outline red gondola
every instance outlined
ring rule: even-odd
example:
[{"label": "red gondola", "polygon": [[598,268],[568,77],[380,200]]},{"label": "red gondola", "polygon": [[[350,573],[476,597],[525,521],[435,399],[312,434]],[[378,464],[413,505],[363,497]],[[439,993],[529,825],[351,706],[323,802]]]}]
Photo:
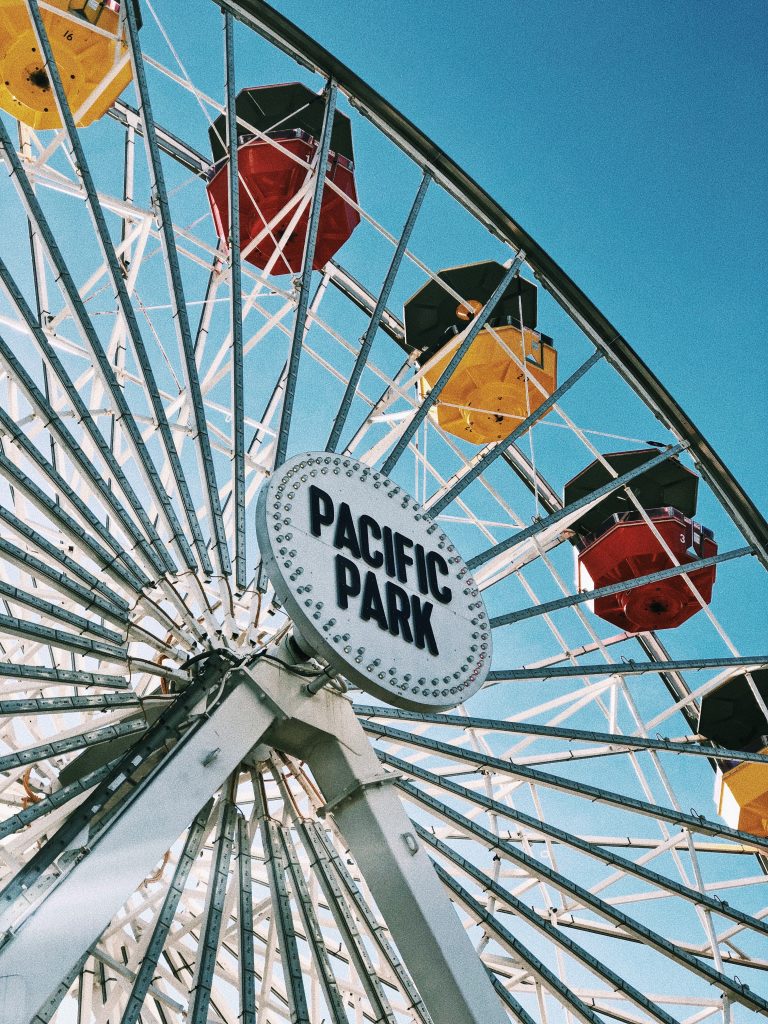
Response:
[{"label": "red gondola", "polygon": [[[275,276],[300,272],[307,233],[311,192],[310,167],[318,149],[324,110],[323,98],[298,83],[246,89],[237,96],[240,240],[243,259]],[[313,269],[321,269],[345,243],[360,221],[355,183],[351,130],[348,117],[335,113],[313,264]],[[209,130],[215,165],[207,190],[217,234],[223,242],[229,235],[229,184],[225,115],[219,116]]]}]

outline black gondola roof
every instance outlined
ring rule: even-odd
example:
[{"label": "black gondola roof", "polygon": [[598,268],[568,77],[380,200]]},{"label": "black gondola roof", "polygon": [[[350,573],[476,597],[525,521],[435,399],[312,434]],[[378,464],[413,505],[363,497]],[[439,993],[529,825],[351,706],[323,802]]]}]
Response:
[{"label": "black gondola roof", "polygon": [[[744,673],[739,673],[702,698],[698,729],[699,733],[718,744],[733,749],[746,749],[752,746],[768,733],[768,721],[760,708]],[[768,705],[768,668],[752,671],[751,676],[764,702]]]},{"label": "black gondola roof", "polygon": [[[683,465],[673,456],[632,480],[630,486],[643,508],[648,509],[671,506],[689,518],[695,514],[697,502],[698,476]],[[631,504],[622,488],[607,496],[578,520],[574,527],[582,536],[597,531],[610,516],[634,510],[635,506]],[[611,476],[604,464],[595,460],[564,486],[564,502],[566,506],[610,482]],[[658,448],[611,453],[602,456],[619,477],[659,455]]]},{"label": "black gondola roof", "polygon": [[[314,92],[300,82],[288,83],[242,89],[236,98],[236,105],[238,140],[254,134],[254,129],[262,133],[301,130],[318,140],[321,134],[325,105],[324,94]],[[350,118],[336,110],[334,117],[330,148],[333,152],[354,161]],[[222,113],[208,130],[214,164],[227,156],[226,137],[226,115]]]},{"label": "black gondola roof", "polygon": [[[435,280],[430,280],[406,302],[404,307],[405,337],[404,348],[409,352],[420,352],[425,360],[446,343],[450,337],[467,326],[467,315],[460,316],[461,304]],[[475,301],[481,305],[485,304],[501,281],[506,271],[502,265],[494,261],[485,261],[441,270],[437,276],[467,302]],[[537,289],[535,285],[517,276],[507,288],[489,318],[493,322],[507,319],[519,325],[521,303],[523,322],[526,327],[535,328],[537,320]]]}]

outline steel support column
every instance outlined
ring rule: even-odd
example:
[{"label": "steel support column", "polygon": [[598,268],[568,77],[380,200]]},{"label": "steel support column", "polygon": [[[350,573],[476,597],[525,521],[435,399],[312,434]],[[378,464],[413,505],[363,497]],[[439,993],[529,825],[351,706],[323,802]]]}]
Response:
[{"label": "steel support column", "polygon": [[[132,892],[138,887],[205,804],[223,784],[274,719],[274,712],[260,702],[257,690],[248,684],[237,686],[201,726],[177,745],[158,771],[154,772],[92,843],[89,851],[51,888],[14,931],[8,933],[0,950],[0,1018],[6,1024],[28,1024],[85,950],[91,947]],[[3,1005],[3,987],[14,994]],[[8,979],[19,978],[13,986]]]},{"label": "steel support column", "polygon": [[[277,725],[267,735],[268,742],[306,760],[326,800],[325,813],[333,816],[358,865],[426,1005],[436,1024],[500,1024],[507,1019],[483,966],[450,902],[387,774],[383,771],[348,701],[322,690],[305,709],[300,727],[296,716]],[[308,732],[309,716],[314,712],[324,712],[325,725]]]}]

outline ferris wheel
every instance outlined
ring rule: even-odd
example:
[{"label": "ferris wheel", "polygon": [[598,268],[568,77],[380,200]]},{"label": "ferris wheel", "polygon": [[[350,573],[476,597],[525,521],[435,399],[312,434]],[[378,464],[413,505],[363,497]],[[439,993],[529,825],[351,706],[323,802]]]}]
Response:
[{"label": "ferris wheel", "polygon": [[0,1021],[10,1024],[280,1024],[501,1024],[505,1022],[743,1022],[768,1013],[768,654],[759,616],[768,595],[768,524],[697,428],[609,321],[530,235],[424,134],[341,63],[262,0],[154,0],[0,0],[0,206],[0,801]]}]

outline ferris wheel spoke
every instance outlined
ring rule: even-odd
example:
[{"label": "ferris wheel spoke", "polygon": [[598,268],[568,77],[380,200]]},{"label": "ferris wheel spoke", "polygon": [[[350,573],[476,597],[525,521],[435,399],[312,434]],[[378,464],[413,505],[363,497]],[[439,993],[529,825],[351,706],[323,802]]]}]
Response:
[{"label": "ferris wheel spoke", "polygon": [[353,878],[333,844],[329,835],[315,823],[306,823],[305,830],[307,835],[313,834],[316,841],[313,850],[324,850],[336,873],[337,878],[357,915],[364,924],[368,934],[375,943],[407,997],[409,1003],[425,1024],[431,1024],[431,1017],[411,977],[359,887]]},{"label": "ferris wheel spoke", "polygon": [[343,877],[337,874],[338,864],[330,849],[325,843],[318,825],[303,821],[298,824],[299,832],[339,932],[377,1020],[390,1024],[396,1024],[396,1017],[372,962],[352,911],[352,906],[360,907],[360,901],[342,889]]},{"label": "ferris wheel spoke", "polygon": [[425,508],[433,517],[439,515],[465,488],[482,474],[520,438],[530,431],[534,424],[562,398],[602,357],[602,353],[595,352],[586,360],[546,399],[502,440],[498,442],[486,451],[481,452],[474,462],[460,474],[455,474],[448,486],[435,493],[427,502]]},{"label": "ferris wheel spoke", "polygon": [[671,740],[659,737],[651,739],[645,737],[543,725],[525,721],[510,721],[444,714],[428,714],[362,705],[355,705],[356,714],[363,717],[403,720],[445,726],[452,726],[462,729],[476,729],[494,734],[510,733],[524,735],[566,739],[570,741],[597,742],[636,751],[642,749],[671,751],[677,754],[689,754],[711,758],[715,756],[729,760],[740,760],[768,764],[768,756],[757,752],[734,750],[696,744],[687,739]]},{"label": "ferris wheel spoke", "polygon": [[37,578],[41,579],[67,599],[75,601],[87,610],[93,608],[103,617],[119,625],[125,624],[129,613],[129,603],[85,567],[54,546],[37,531],[5,507],[0,507],[0,518],[10,530],[48,560],[33,555],[9,541],[0,539],[0,552],[5,560],[15,564],[19,569],[28,564]]},{"label": "ferris wheel spoke", "polygon": [[192,1024],[203,1024],[207,1020],[213,988],[213,982],[223,918],[223,911],[231,858],[233,850],[237,813],[234,802],[228,796],[219,803],[213,856],[211,862],[206,901],[201,924],[196,967],[191,987],[192,997],[189,1017]]},{"label": "ferris wheel spoke", "polygon": [[89,639],[81,635],[50,627],[11,615],[0,614],[0,632],[27,640],[49,644],[50,646],[77,653],[91,655],[111,663],[127,664],[129,656],[127,648]]},{"label": "ferris wheel spoke", "polygon": [[261,838],[269,880],[273,911],[276,917],[279,945],[281,952],[286,988],[289,999],[292,1019],[299,1024],[310,1024],[296,934],[293,923],[293,916],[285,876],[285,865],[282,854],[278,826],[269,816],[268,804],[262,781],[258,780],[255,790],[255,794]]},{"label": "ferris wheel spoke", "polygon": [[330,452],[336,451],[359,382],[368,359],[371,348],[380,324],[387,310],[387,306],[398,271],[406,252],[407,246],[432,178],[429,172],[425,172],[401,233],[380,292],[372,312],[370,321],[364,333],[359,351],[331,430],[325,449]]},{"label": "ferris wheel spoke", "polygon": [[[624,875],[628,874],[642,879],[660,890],[681,897],[695,906],[702,906],[756,933],[768,934],[768,925],[762,920],[722,901],[685,885],[629,859],[605,849],[600,844],[585,839],[483,794],[392,755],[384,754],[381,760],[393,768],[444,793],[482,807],[533,832],[576,850],[607,865],[614,867]],[[415,784],[402,780],[397,784],[413,803],[422,803],[422,792]]]},{"label": "ferris wheel spoke", "polygon": [[120,644],[129,625],[129,611],[98,597],[62,572],[55,570],[49,562],[45,562],[8,541],[0,540],[0,553],[5,561],[19,569],[28,571],[37,581],[44,581],[65,598],[68,603],[90,610],[122,628],[123,633],[117,633],[80,616],[70,613],[48,601],[44,601],[4,582],[0,582],[0,593],[8,599],[16,601],[49,616],[84,629],[101,638]]},{"label": "ferris wheel spoke", "polygon": [[[5,263],[0,259],[0,280],[13,305],[37,344],[45,363],[53,372],[106,466],[119,484],[123,494],[156,550],[157,554],[141,539],[135,526],[126,527],[146,546],[147,555],[160,570],[173,568],[173,564],[155,528],[87,408],[76,387],[15,283]],[[88,339],[94,352],[102,352],[98,338],[69,271],[54,241],[32,189],[28,181],[25,191],[29,213],[41,238],[45,240],[48,257],[56,272],[57,279],[65,292],[83,333]],[[28,399],[40,412],[44,423],[51,425],[56,432],[58,442],[66,449],[70,458],[76,458],[79,447],[45,398],[26,373],[7,345],[2,341],[2,360],[11,367],[17,384],[22,385]],[[125,413],[125,427],[132,430],[139,462],[148,481],[157,481],[157,473],[146,451],[132,417],[126,406]],[[0,141],[7,159],[13,168],[13,180],[23,185],[27,178],[17,159],[5,127],[0,121]],[[125,526],[128,521],[127,515],[113,498],[113,510]],[[96,481],[101,479],[94,468],[93,476]],[[110,374],[109,362],[103,362]],[[43,412],[47,408],[51,416]]]},{"label": "ferris wheel spoke", "polygon": [[233,489],[234,497],[236,586],[244,591],[246,584],[245,481],[244,395],[243,372],[243,328],[239,186],[240,176],[238,171],[236,102],[234,56],[234,29],[232,16],[224,11],[226,102],[230,224],[229,239],[230,277],[231,300],[230,305],[232,353],[233,456]]},{"label": "ferris wheel spoke", "polygon": [[[73,628],[81,634],[88,634],[92,637],[119,645],[125,642],[125,632],[128,626],[127,620],[123,618],[122,623],[126,629],[119,633],[56,604],[0,580],[0,599],[20,606],[38,614],[45,619],[52,619],[57,622]],[[34,563],[30,567],[34,572]]]},{"label": "ferris wheel spoke", "polygon": [[[519,681],[542,678],[550,679],[601,675],[622,676],[677,672],[684,669],[699,670],[718,668],[733,669],[740,667],[747,669],[757,669],[768,665],[768,655],[760,655],[752,657],[746,656],[717,658],[678,658],[646,662],[630,660],[617,663],[558,666],[555,664],[544,666],[537,670],[535,666],[528,668],[498,669],[492,670],[487,677],[490,682]],[[622,636],[617,642],[634,637]]]},{"label": "ferris wheel spoke", "polygon": [[155,977],[158,963],[167,939],[186,884],[205,837],[211,814],[212,804],[210,800],[195,819],[189,829],[169,886],[155,920],[133,981],[130,994],[121,1018],[121,1024],[136,1024],[148,993]]},{"label": "ferris wheel spoke", "polygon": [[[162,573],[171,569],[170,557],[136,494],[65,369],[53,351],[43,332],[33,320],[31,312],[13,284],[14,296],[49,366],[53,367],[77,415],[108,469],[144,528],[149,541],[143,536],[116,495],[87,456],[63,421],[23,367],[4,340],[0,337],[0,360],[9,367],[29,403],[56,438],[68,458],[78,469],[83,478],[115,516],[154,573]],[[0,259],[0,277],[8,284],[7,270]],[[164,560],[159,556],[165,551]]]},{"label": "ferris wheel spoke", "polygon": [[[515,896],[423,827],[416,823],[415,827],[422,840],[444,857],[452,868],[457,868],[479,885],[487,896],[495,897],[518,917],[524,920],[538,932],[554,942],[558,947],[576,959],[578,963],[606,982],[610,989],[622,991],[632,1003],[655,1019],[666,1024],[679,1024],[676,1020],[636,988],[570,938]],[[439,873],[444,881],[450,878],[455,882],[455,877],[444,869]]]},{"label": "ferris wheel spoke", "polygon": [[476,315],[464,338],[458,346],[439,378],[428,394],[421,402],[389,455],[382,465],[382,473],[390,474],[429,412],[438,399],[447,382],[477,336],[483,328],[502,295],[514,278],[518,276],[525,257],[524,252],[518,252],[506,269],[502,278],[483,307]]},{"label": "ferris wheel spoke", "polygon": [[[80,549],[116,583],[136,596],[142,593],[143,588],[151,584],[150,578],[52,465],[17,428],[11,435],[14,442],[43,474],[55,492],[67,501],[68,505],[93,533],[89,533],[62,507],[62,503],[53,500],[19,468],[4,456],[0,454],[0,473],[52,522],[60,527],[64,535]],[[0,412],[3,429],[10,431],[10,426]],[[142,544],[140,539],[135,546]]]},{"label": "ferris wheel spoke", "polygon": [[551,970],[528,948],[490,913],[450,874],[439,863],[434,862],[437,873],[453,897],[476,922],[489,930],[499,944],[524,965],[526,970],[565,1008],[586,1024],[603,1024],[596,1013],[585,1003]]},{"label": "ferris wheel spoke", "polygon": [[[2,692],[16,692],[20,689],[30,689],[41,690],[48,684],[55,688],[66,686],[82,686],[122,690],[131,687],[128,677],[99,673],[95,673],[48,666],[4,662],[0,663],[0,679],[20,680],[19,685],[12,684]],[[33,701],[41,698],[33,697]]]},{"label": "ferris wheel spoke", "polygon": [[535,523],[511,537],[478,554],[467,560],[468,569],[473,570],[531,538],[548,533],[553,527],[558,526],[560,532],[566,529],[578,518],[578,514],[598,501],[647,471],[675,456],[688,446],[682,442],[667,447],[663,452],[584,496]]},{"label": "ferris wheel spoke", "polygon": [[337,85],[331,79],[326,86],[324,115],[316,157],[314,187],[310,206],[299,288],[299,299],[296,311],[282,406],[280,423],[275,448],[274,464],[276,469],[285,461],[304,337],[317,234],[320,221],[321,205],[326,178],[326,169],[333,127],[337,96]]},{"label": "ferris wheel spoke", "polygon": [[[534,876],[551,884],[564,895],[569,895],[586,908],[619,927],[645,944],[711,983],[750,1009],[767,1011],[768,1002],[756,994],[752,994],[747,986],[731,979],[701,961],[675,943],[620,911],[612,904],[595,896],[581,886],[529,856],[434,798],[419,793],[419,801],[446,820],[458,825],[463,830],[489,844],[510,860],[520,865]],[[415,827],[423,839],[430,842],[427,830],[415,823]],[[483,885],[491,891],[496,884],[483,874]],[[509,893],[501,897],[508,901]]]},{"label": "ferris wheel spoke", "polygon": [[555,611],[659,581],[689,574],[699,569],[757,554],[753,547],[746,546],[705,558],[696,559],[667,569],[634,578],[624,582],[608,585],[516,611],[490,618],[491,627],[496,628]]},{"label": "ferris wheel spoke", "polygon": [[320,927],[299,863],[296,849],[289,832],[285,827],[277,825],[285,861],[290,876],[292,888],[303,924],[305,934],[310,944],[319,975],[325,999],[333,1019],[333,1024],[345,1024],[346,1014],[340,988],[332,969]]},{"label": "ferris wheel spoke", "polygon": [[65,785],[49,795],[43,796],[36,802],[0,822],[0,839],[18,833],[27,828],[34,822],[43,818],[86,793],[107,778],[116,762],[113,760],[102,766]]},{"label": "ferris wheel spoke", "polygon": [[[131,303],[126,282],[111,239],[87,160],[63,89],[58,71],[54,69],[51,77],[79,176],[85,190],[86,199],[96,230],[106,268],[115,293],[122,318],[129,334],[141,369],[166,452],[203,568],[207,566],[207,554],[186,481],[176,450],[152,369]],[[35,224],[45,242],[49,258],[56,268],[70,305],[85,334],[118,413],[122,428],[126,430],[169,526],[172,538],[188,568],[196,565],[169,498],[161,484],[116,377],[66,268],[62,271],[63,262],[41,210],[23,177],[23,170],[19,164],[15,171],[25,195],[25,201]],[[37,32],[48,61],[53,62],[48,39],[35,3],[32,7]],[[132,278],[141,263],[138,259],[127,283],[132,287]]]},{"label": "ferris wheel spoke", "polygon": [[513,761],[508,761],[425,737],[368,721],[362,721],[362,726],[366,732],[384,739],[389,739],[406,746],[441,754],[452,760],[456,760],[544,786],[571,793],[584,799],[593,800],[678,825],[693,832],[724,837],[768,851],[768,838],[748,834],[697,815],[666,808],[635,798],[530,768]]},{"label": "ferris wheel spoke", "polygon": [[136,86],[140,103],[139,108],[150,176],[168,277],[174,324],[185,370],[186,385],[195,423],[198,461],[205,486],[204,490],[218,571],[221,576],[228,577],[231,567],[230,558],[222,518],[215,472],[183,286],[164,175],[138,33],[136,13],[128,4],[125,19]]}]

